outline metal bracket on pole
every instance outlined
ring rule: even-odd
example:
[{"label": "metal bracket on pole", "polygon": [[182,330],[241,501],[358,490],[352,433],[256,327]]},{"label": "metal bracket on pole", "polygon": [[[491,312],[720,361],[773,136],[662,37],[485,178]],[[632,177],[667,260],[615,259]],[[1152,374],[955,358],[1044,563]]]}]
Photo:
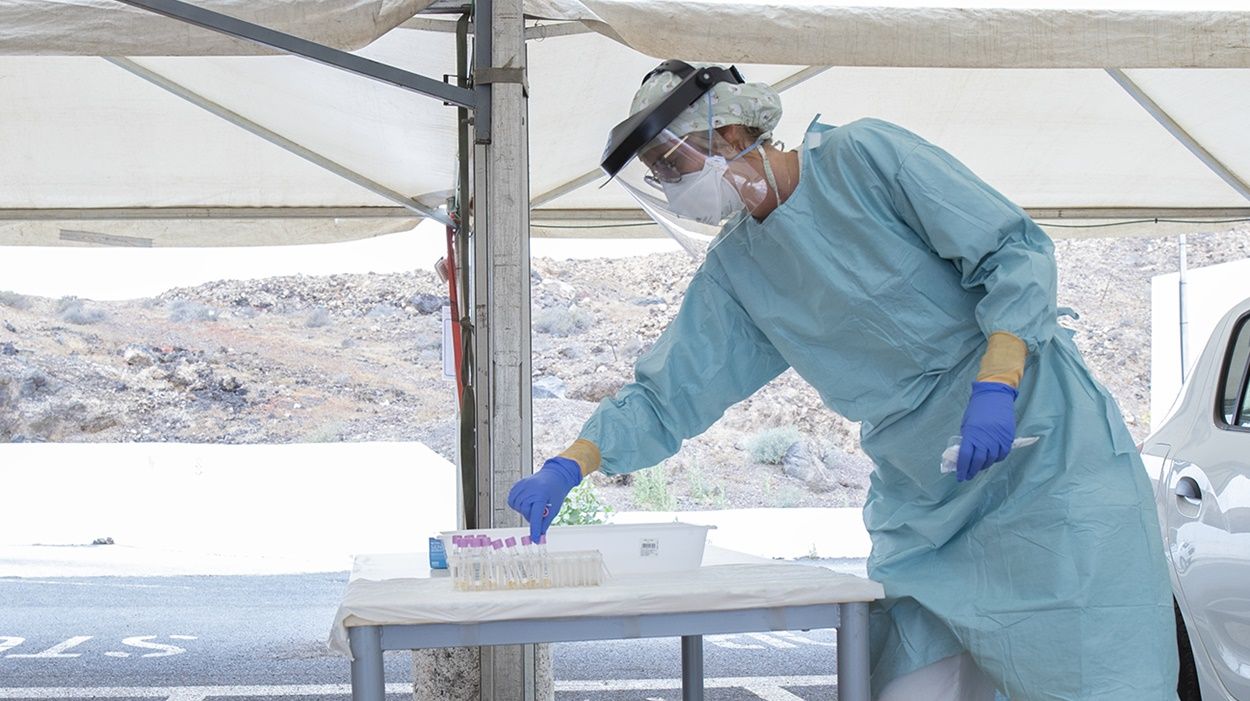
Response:
[{"label": "metal bracket on pole", "polygon": [[476,107],[477,98],[472,91],[323,45],[176,0],[120,0],[120,2],[197,26],[255,43],[414,92],[436,98],[449,103],[469,108]]},{"label": "metal bracket on pole", "polygon": [[474,69],[473,82],[478,85],[503,84],[520,84],[526,96],[528,96],[529,90],[525,68],[498,68],[491,67]]},{"label": "metal bracket on pole", "polygon": [[[548,38],[578,35],[589,33],[593,30],[580,22],[575,21],[546,25],[538,25],[527,27],[525,31],[526,40],[541,41]],[[398,26],[402,29],[450,33],[457,32],[457,22],[423,17],[414,17]]]},{"label": "metal bracket on pole", "polygon": [[[474,75],[493,68],[492,39],[493,26],[492,7],[492,0],[475,0],[473,12],[473,29],[474,39],[472,65]],[[485,145],[491,143],[491,124],[492,116],[491,83],[475,83],[473,87],[476,107],[474,117],[474,143],[480,145]]]}]

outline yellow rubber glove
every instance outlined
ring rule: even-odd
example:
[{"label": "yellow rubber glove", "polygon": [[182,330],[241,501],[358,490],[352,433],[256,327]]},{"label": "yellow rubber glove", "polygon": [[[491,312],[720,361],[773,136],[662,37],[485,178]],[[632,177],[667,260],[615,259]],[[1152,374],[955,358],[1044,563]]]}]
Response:
[{"label": "yellow rubber glove", "polygon": [[598,446],[588,440],[579,438],[568,448],[558,456],[574,460],[579,466],[583,477],[597,471],[601,464],[601,456]]},{"label": "yellow rubber glove", "polygon": [[999,331],[990,335],[986,352],[983,356],[977,378],[977,382],[997,382],[1009,385],[1014,388],[1018,388],[1021,381],[1027,353],[1027,346],[1023,341],[1011,333]]}]

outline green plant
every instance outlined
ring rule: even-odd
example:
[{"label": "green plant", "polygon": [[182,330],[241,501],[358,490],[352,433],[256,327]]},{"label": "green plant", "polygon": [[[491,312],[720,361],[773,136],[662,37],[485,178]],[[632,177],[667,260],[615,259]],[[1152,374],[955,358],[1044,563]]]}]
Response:
[{"label": "green plant", "polygon": [[343,439],[343,435],[347,428],[345,422],[339,421],[329,421],[318,426],[310,430],[302,436],[301,441],[307,443],[330,443],[341,442]]},{"label": "green plant", "polygon": [[603,524],[613,511],[612,507],[603,504],[589,479],[584,481],[572,490],[567,497],[553,524],[559,526]]},{"label": "green plant", "polygon": [[768,464],[780,464],[791,446],[802,439],[802,435],[795,427],[778,427],[764,430],[748,440],[746,446],[753,461]]},{"label": "green plant", "polygon": [[804,496],[803,491],[791,485],[785,485],[780,491],[777,496],[777,506],[784,508],[792,508],[798,506],[801,502]]},{"label": "green plant", "polygon": [[22,310],[29,309],[31,302],[26,296],[10,291],[0,291],[0,305],[7,306],[15,309]]},{"label": "green plant", "polygon": [[169,321],[177,322],[218,321],[218,312],[206,305],[195,301],[182,299],[172,299],[169,304]]},{"label": "green plant", "polygon": [[85,307],[83,301],[73,296],[58,299],[56,310],[60,319],[69,323],[80,325],[94,324],[107,319],[107,314],[103,311],[98,309]]},{"label": "green plant", "polygon": [[687,468],[687,485],[690,496],[698,503],[703,506],[711,506],[715,508],[723,508],[728,503],[722,486],[709,484],[696,460],[692,459]]},{"label": "green plant", "polygon": [[330,316],[328,310],[324,307],[318,307],[314,308],[305,319],[304,326],[308,328],[317,328],[327,326],[330,322]]},{"label": "green plant", "polygon": [[533,328],[537,331],[563,337],[579,334],[590,328],[593,322],[591,315],[586,311],[579,308],[574,304],[566,308],[556,307],[541,310],[533,319]]},{"label": "green plant", "polygon": [[660,511],[673,511],[676,507],[676,500],[669,490],[666,467],[663,463],[636,473],[632,485],[632,496],[634,504],[643,510]]}]

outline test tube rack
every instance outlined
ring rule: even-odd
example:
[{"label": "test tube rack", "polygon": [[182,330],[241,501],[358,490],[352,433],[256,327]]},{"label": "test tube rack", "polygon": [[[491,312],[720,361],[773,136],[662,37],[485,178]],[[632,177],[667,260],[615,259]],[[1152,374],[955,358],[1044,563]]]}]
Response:
[{"label": "test tube rack", "polygon": [[607,578],[607,572],[602,555],[598,550],[589,550],[566,552],[551,552],[547,550],[545,535],[537,544],[528,537],[522,538],[519,546],[514,537],[494,541],[487,535],[453,535],[452,547],[448,557],[448,565],[454,586],[458,591],[486,591],[567,587],[598,586]]}]

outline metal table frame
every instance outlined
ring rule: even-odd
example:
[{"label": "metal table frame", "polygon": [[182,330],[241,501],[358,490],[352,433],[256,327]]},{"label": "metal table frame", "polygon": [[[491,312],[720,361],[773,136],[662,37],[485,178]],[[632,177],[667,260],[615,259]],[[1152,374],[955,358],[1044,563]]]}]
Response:
[{"label": "metal table frame", "polygon": [[682,637],[682,701],[704,701],[702,635],[837,628],[837,680],[839,701],[869,701],[868,602],[852,602],[800,606],[586,618],[556,618],[511,620],[465,624],[393,624],[353,626],[347,629],[352,653],[351,680],[353,701],[384,701],[385,693],[383,651],[659,637]]}]

